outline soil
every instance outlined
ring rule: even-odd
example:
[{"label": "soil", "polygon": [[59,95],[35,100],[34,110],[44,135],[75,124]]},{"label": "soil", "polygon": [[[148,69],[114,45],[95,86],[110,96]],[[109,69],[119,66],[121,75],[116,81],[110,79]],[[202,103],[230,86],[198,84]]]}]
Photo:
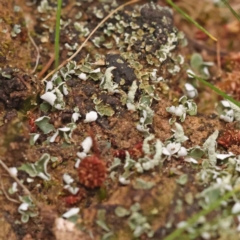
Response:
[{"label": "soil", "polygon": [[[43,1],[1,0],[0,7],[0,160],[10,167],[20,168],[17,175],[31,194],[28,195],[19,184],[17,192],[10,194],[9,190],[15,181],[4,168],[0,168],[0,216],[1,224],[0,239],[123,239],[163,239],[174,231],[180,222],[199,212],[203,207],[198,201],[200,193],[211,184],[201,185],[197,177],[208,155],[201,156],[196,164],[190,163],[175,154],[169,157],[149,171],[138,172],[135,168],[126,170],[126,162],[129,154],[135,164],[143,157],[153,158],[157,138],[166,146],[171,140],[176,126],[168,121],[172,116],[166,109],[171,106],[177,106],[179,98],[184,95],[184,84],[192,80],[186,74],[192,54],[197,52],[201,54],[205,62],[212,61],[215,65],[210,68],[210,82],[239,100],[239,48],[236,39],[240,34],[240,25],[232,26],[235,17],[230,14],[223,16],[226,11],[209,2],[196,9],[190,0],[175,2],[218,38],[221,46],[221,72],[217,64],[217,53],[211,40],[204,35],[199,36],[198,30],[181,16],[164,7],[161,0],[147,5],[145,1],[130,5],[119,11],[100,27],[79,54],[74,58],[74,62],[62,68],[58,74],[60,84],[51,77],[47,80],[53,82],[54,88],[62,91],[65,86],[69,94],[60,94],[64,101],[57,100],[62,107],[52,106],[41,98],[45,93],[47,83],[42,81],[43,77],[53,69],[54,41],[56,10],[56,1],[49,0]],[[219,118],[215,109],[216,103],[222,99],[210,90],[197,83],[199,95],[195,100],[199,112],[195,115],[187,115],[185,121],[176,120],[181,125],[188,140],[181,144],[188,150],[198,146],[202,147],[209,136],[217,130],[227,138],[218,142],[218,152],[239,154],[239,131],[235,124],[228,124]],[[63,1],[60,41],[60,63],[70,57],[102,19],[124,1],[73,1]],[[116,207],[122,207],[128,210],[137,203],[141,204],[138,218],[145,216],[153,234],[146,228],[138,237],[129,223],[130,214],[120,217],[116,215]],[[44,156],[49,156],[47,171],[42,170],[49,179],[29,175],[23,165],[36,163]],[[21,220],[22,215],[19,210],[21,196],[31,196],[33,204],[29,210],[38,214],[24,223]],[[82,142],[90,135],[93,140],[93,146],[87,158],[83,158],[79,168],[75,167],[80,152],[85,151]],[[63,175],[67,172],[74,179],[72,186],[80,188],[75,196],[64,187]],[[159,62],[166,52],[160,52],[161,46],[168,48],[169,38],[173,32],[176,38],[171,43],[172,50],[165,60]],[[35,120],[45,116],[49,118],[48,126],[55,129],[51,132],[38,125]],[[60,217],[71,208],[80,208],[80,213],[67,220]],[[149,134],[155,136],[150,142],[151,154],[145,154],[142,145]],[[99,114],[95,122],[86,122],[85,117],[90,111],[95,111]],[[183,40],[178,34],[180,30],[184,31],[189,43],[185,48],[181,47]],[[208,215],[209,222],[222,214],[220,210]],[[58,136],[51,141],[54,133],[65,127],[72,127],[71,132],[60,130]],[[124,173],[128,175],[128,185],[118,180]],[[139,178],[146,183],[153,183],[153,187],[139,186]],[[225,239],[223,233],[218,232],[216,236],[208,239]],[[165,81],[157,81],[150,75],[154,72]],[[135,83],[137,88],[132,99],[129,95]],[[187,182],[183,184],[178,181],[181,176],[187,176]],[[118,156],[119,164],[113,171],[112,165]],[[40,134],[35,143],[31,143],[33,134]],[[72,117],[74,113],[80,113],[79,118],[74,122]],[[90,182],[81,179],[84,174],[91,178]],[[190,239],[186,230],[181,239]],[[237,230],[230,239],[239,239]],[[184,56],[184,64],[179,63],[180,56]],[[218,162],[218,167],[224,169],[224,164]],[[15,32],[19,25],[22,32]],[[200,239],[204,235],[199,234],[195,239]],[[180,66],[180,70],[175,72],[176,66]],[[41,56],[38,62],[38,50]],[[236,228],[237,222],[231,227]]]}]

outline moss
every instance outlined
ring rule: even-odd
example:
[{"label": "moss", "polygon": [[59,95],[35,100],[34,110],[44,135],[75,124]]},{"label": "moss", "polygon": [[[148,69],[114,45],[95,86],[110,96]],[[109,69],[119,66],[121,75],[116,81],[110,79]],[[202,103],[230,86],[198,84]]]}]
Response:
[{"label": "moss", "polygon": [[17,141],[18,138],[21,137],[23,130],[23,125],[21,120],[17,118],[13,120],[8,124],[7,131],[5,133],[4,143],[3,145],[7,148],[9,148],[9,145],[13,142]]},{"label": "moss", "polygon": [[52,187],[56,186],[60,187],[60,184],[54,180],[50,180],[48,181],[43,181],[43,185],[44,191],[47,191],[52,189]]}]

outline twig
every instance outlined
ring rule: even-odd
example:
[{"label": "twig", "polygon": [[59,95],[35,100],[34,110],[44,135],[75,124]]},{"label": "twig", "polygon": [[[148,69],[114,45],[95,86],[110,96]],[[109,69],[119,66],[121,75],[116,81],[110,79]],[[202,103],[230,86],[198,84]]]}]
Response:
[{"label": "twig", "polygon": [[31,74],[35,74],[34,73],[36,70],[38,66],[40,58],[40,54],[39,49],[34,40],[31,36],[28,30],[28,36],[31,42],[35,48],[37,53],[37,56],[35,66],[33,70],[32,69]]},{"label": "twig", "polygon": [[25,193],[26,194],[30,196],[31,196],[31,193],[30,192],[23,184],[16,176],[12,175],[9,169],[2,160],[0,160],[0,164],[8,173],[17,183],[21,186]]},{"label": "twig", "polygon": [[73,55],[62,63],[55,69],[49,73],[46,77],[42,79],[42,82],[46,81],[47,79],[64,66],[76,56],[82,49],[91,37],[103,23],[105,23],[111,16],[124,7],[131,4],[142,1],[140,0],[133,0],[123,4],[114,10],[105,17],[93,30],[81,45]]},{"label": "twig", "polygon": [[23,77],[24,76],[19,75],[18,78],[27,88],[30,92],[31,88],[30,84],[25,81]]},{"label": "twig", "polygon": [[41,78],[50,67],[54,61],[55,57],[55,55],[54,54],[50,54],[50,58],[48,62],[38,75],[38,78]]},{"label": "twig", "polygon": [[220,49],[220,45],[219,40],[217,43],[216,41],[216,45],[217,59],[217,64],[220,77],[222,73],[221,64]]},{"label": "twig", "polygon": [[1,189],[6,198],[10,201],[18,204],[21,202],[17,200],[10,197],[9,196],[5,190],[2,182],[1,175],[0,178]]}]

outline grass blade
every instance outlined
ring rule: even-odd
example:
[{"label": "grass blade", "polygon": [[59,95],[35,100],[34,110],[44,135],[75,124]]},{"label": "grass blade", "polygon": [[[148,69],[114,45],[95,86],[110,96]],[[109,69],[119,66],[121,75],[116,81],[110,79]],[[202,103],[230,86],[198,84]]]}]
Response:
[{"label": "grass blade", "polygon": [[231,6],[228,2],[229,1],[223,0],[221,1],[228,7],[226,8],[230,8],[229,9],[234,16],[240,21],[240,17],[236,12]]},{"label": "grass blade", "polygon": [[201,26],[187,14],[176,5],[170,0],[166,0],[168,4],[169,4],[174,8],[183,16],[189,21],[192,23],[198,28],[211,38],[212,40],[217,41],[217,39],[213,36],[206,30]]},{"label": "grass blade", "polygon": [[189,73],[188,74],[198,80],[202,83],[207,86],[213,90],[221,96],[226,99],[230,101],[237,106],[240,107],[240,102],[238,101],[237,101],[228,95],[224,92],[223,92],[219,89],[217,88],[213,85],[202,78],[199,77],[193,74]]},{"label": "grass blade", "polygon": [[55,38],[55,46],[54,44],[55,50],[55,68],[57,68],[59,64],[59,46],[60,30],[60,20],[61,14],[62,0],[58,0],[57,9],[56,21]]},{"label": "grass blade", "polygon": [[179,228],[175,230],[167,236],[164,240],[174,240],[181,239],[181,234],[190,226],[197,222],[197,221],[200,217],[205,216],[216,209],[220,206],[222,202],[226,201],[231,197],[237,192],[239,192],[240,189],[238,188],[224,194],[223,196],[213,203],[207,208],[202,210],[194,215],[188,219],[185,226],[181,228]]}]

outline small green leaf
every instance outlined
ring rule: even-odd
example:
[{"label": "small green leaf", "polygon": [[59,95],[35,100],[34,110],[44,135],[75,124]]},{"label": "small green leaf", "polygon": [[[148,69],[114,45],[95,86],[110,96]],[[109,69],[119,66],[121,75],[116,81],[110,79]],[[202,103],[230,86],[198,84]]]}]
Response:
[{"label": "small green leaf", "polygon": [[81,71],[85,73],[90,73],[92,71],[91,64],[89,63],[84,63],[80,68]]},{"label": "small green leaf", "polygon": [[151,189],[154,185],[155,187],[155,183],[153,182],[148,182],[140,178],[137,178],[135,184],[133,185],[134,189]]},{"label": "small green leaf", "polygon": [[185,185],[187,183],[188,179],[188,175],[186,174],[184,174],[180,176],[179,179],[176,180],[177,183],[181,185]]},{"label": "small green leaf", "polygon": [[138,202],[134,204],[130,207],[131,212],[136,212],[140,210],[141,208],[140,204]]},{"label": "small green leaf", "polygon": [[197,104],[196,103],[191,101],[190,99],[187,103],[188,109],[187,108],[187,113],[192,116],[197,114]]},{"label": "small green leaf", "polygon": [[185,200],[187,204],[192,205],[194,201],[194,198],[192,193],[191,192],[187,192],[189,193],[185,194]]},{"label": "small green leaf", "polygon": [[115,214],[119,217],[124,217],[130,215],[130,211],[120,206],[118,206],[115,210]]},{"label": "small green leaf", "polygon": [[90,78],[95,81],[101,80],[101,79],[103,76],[104,75],[100,72],[91,72],[89,75]]},{"label": "small green leaf", "polygon": [[35,177],[37,176],[45,180],[50,180],[50,176],[47,172],[47,165],[50,159],[50,155],[48,153],[44,153],[39,160],[33,164],[31,163],[27,163],[20,165],[22,166],[17,169],[27,172],[31,177]]},{"label": "small green leaf", "polygon": [[33,146],[39,137],[41,135],[36,133],[32,133],[30,134],[30,138],[29,142],[31,146]]},{"label": "small green leaf", "polygon": [[51,109],[51,105],[49,103],[45,102],[44,102],[40,104],[40,110],[44,112],[45,113],[46,113]]},{"label": "small green leaf", "polygon": [[31,207],[32,203],[32,200],[30,196],[26,195],[24,196],[20,196],[19,198],[21,202],[28,203]]},{"label": "small green leaf", "polygon": [[26,164],[22,164],[18,169],[24,171],[29,174],[30,177],[35,177],[37,176],[37,172],[33,164],[29,163],[24,163]]},{"label": "small green leaf", "polygon": [[114,234],[113,232],[107,232],[109,233],[105,233],[102,237],[101,240],[110,240],[114,238],[112,238]]},{"label": "small green leaf", "polygon": [[41,117],[35,120],[35,124],[42,130],[44,134],[47,134],[51,132],[55,129],[53,125],[49,123],[50,117],[44,116],[42,117]]},{"label": "small green leaf", "polygon": [[21,219],[21,220],[23,223],[27,223],[29,220],[29,215],[27,214],[22,214]]},{"label": "small green leaf", "polygon": [[51,156],[53,157],[50,158],[51,162],[56,162],[58,159],[58,157]]},{"label": "small green leaf", "polygon": [[110,230],[107,225],[105,221],[106,210],[102,209],[99,209],[97,213],[97,218],[96,222],[97,224],[98,225],[103,229],[108,232],[110,231]]},{"label": "small green leaf", "polygon": [[98,115],[105,116],[112,116],[116,113],[115,112],[109,104],[105,104],[101,102],[100,104],[99,102],[99,104],[95,106],[96,111],[100,114]]},{"label": "small green leaf", "polygon": [[109,171],[111,171],[121,165],[121,160],[118,158],[114,158],[113,161],[112,165],[109,167]]},{"label": "small green leaf", "polygon": [[198,160],[199,159],[203,158],[202,157],[205,153],[203,149],[202,150],[199,146],[195,146],[197,147],[192,148],[189,152],[188,156]]},{"label": "small green leaf", "polygon": [[200,71],[200,69],[203,64],[203,60],[201,55],[197,53],[193,53],[195,54],[192,54],[190,62],[191,68],[192,66],[193,70]]},{"label": "small green leaf", "polygon": [[44,153],[46,154],[43,154],[39,160],[40,161],[38,161],[34,164],[39,176],[44,179],[46,180],[50,180],[50,176],[47,172],[47,165],[50,159],[50,155],[48,153]]},{"label": "small green leaf", "polygon": [[35,217],[39,215],[39,213],[37,212],[30,212],[27,214],[31,217]]}]

